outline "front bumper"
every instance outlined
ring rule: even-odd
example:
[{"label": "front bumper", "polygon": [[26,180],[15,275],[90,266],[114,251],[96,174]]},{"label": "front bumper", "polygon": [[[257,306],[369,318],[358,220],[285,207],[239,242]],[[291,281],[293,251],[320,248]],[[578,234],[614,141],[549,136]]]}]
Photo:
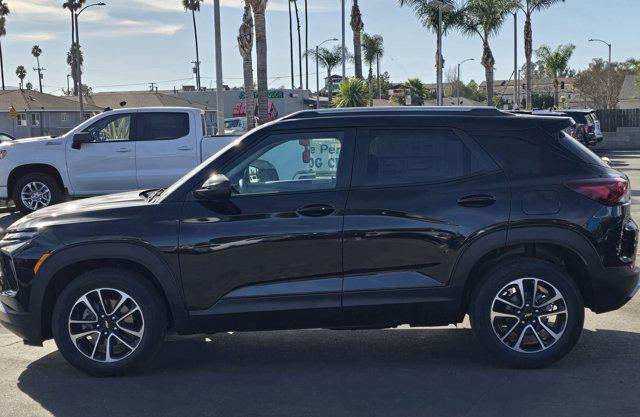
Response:
[{"label": "front bumper", "polygon": [[41,344],[42,340],[40,333],[40,326],[37,320],[34,320],[34,314],[27,312],[20,312],[13,309],[0,301],[0,324],[19,337],[29,344]]}]

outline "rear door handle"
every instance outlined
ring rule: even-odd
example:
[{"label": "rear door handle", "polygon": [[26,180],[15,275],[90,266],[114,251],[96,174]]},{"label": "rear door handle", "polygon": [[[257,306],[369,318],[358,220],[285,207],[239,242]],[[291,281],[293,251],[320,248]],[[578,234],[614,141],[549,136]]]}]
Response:
[{"label": "rear door handle", "polygon": [[130,148],[120,148],[116,149],[116,152],[123,153],[127,153],[132,151],[132,149]]},{"label": "rear door handle", "polygon": [[496,200],[494,196],[486,194],[477,194],[473,195],[470,195],[462,197],[457,200],[458,204],[465,207],[472,207],[474,208],[491,206],[491,205],[495,204]]},{"label": "rear door handle", "polygon": [[327,216],[335,212],[336,208],[330,205],[317,204],[315,205],[310,205],[302,207],[297,210],[297,213],[303,216],[312,217],[320,217]]},{"label": "rear door handle", "polygon": [[176,148],[181,151],[186,151],[193,150],[193,148],[188,146],[183,146]]}]

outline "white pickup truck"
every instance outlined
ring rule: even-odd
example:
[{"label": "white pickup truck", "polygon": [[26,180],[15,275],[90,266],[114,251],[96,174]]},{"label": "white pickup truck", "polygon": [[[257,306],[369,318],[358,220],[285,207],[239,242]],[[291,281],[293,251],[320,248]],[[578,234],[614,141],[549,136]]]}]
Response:
[{"label": "white pickup truck", "polygon": [[91,118],[65,134],[57,137],[38,137],[0,143],[0,199],[12,199],[19,210],[26,213],[60,202],[67,196],[74,197],[92,196],[139,189],[150,189],[167,187],[205,159],[235,140],[238,136],[206,136],[204,112],[197,108],[132,108],[107,111]]}]

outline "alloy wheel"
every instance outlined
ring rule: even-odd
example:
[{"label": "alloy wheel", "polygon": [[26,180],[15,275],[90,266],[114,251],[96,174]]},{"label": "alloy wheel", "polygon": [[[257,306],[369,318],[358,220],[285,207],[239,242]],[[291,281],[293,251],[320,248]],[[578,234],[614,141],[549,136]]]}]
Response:
[{"label": "alloy wheel", "polygon": [[52,197],[51,191],[47,185],[39,181],[33,181],[26,184],[21,191],[21,199],[23,204],[30,210],[34,211],[46,207],[51,203]]},{"label": "alloy wheel", "polygon": [[503,344],[513,350],[522,353],[537,353],[547,350],[561,338],[567,326],[568,310],[566,302],[560,291],[554,286],[548,282],[538,278],[521,278],[510,282],[501,289],[494,298],[491,309],[490,316],[492,326],[496,335]]},{"label": "alloy wheel", "polygon": [[91,360],[109,363],[120,361],[131,355],[138,347],[144,335],[144,316],[138,304],[131,296],[120,290],[109,288],[99,288],[86,293],[77,300],[71,310],[68,320],[69,337],[78,351]]}]

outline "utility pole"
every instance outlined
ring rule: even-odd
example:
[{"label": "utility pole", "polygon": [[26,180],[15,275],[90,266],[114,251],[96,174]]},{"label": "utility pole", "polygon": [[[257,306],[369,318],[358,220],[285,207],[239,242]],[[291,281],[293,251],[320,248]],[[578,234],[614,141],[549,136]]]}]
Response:
[{"label": "utility pole", "polygon": [[224,90],[223,81],[222,60],[221,37],[220,10],[220,0],[214,0],[214,18],[215,40],[216,80],[216,97],[217,99],[216,114],[218,134],[224,134],[225,119],[224,108]]},{"label": "utility pole", "polygon": [[305,11],[305,51],[307,51],[307,53],[305,53],[305,70],[306,78],[305,87],[308,91],[309,87],[309,73],[308,50],[308,13],[307,0],[304,1]]},{"label": "utility pole", "polygon": [[150,91],[152,92],[156,90],[156,83],[154,82],[150,82],[149,85]]},{"label": "utility pole", "polygon": [[46,69],[40,66],[39,61],[38,63],[38,67],[36,68],[34,68],[32,69],[38,73],[39,87],[40,94],[41,93],[43,93],[43,88],[42,84],[43,76],[42,71],[45,71]]},{"label": "utility pole", "polygon": [[342,81],[346,80],[346,56],[345,33],[345,0],[341,0],[341,13],[342,35]]}]

